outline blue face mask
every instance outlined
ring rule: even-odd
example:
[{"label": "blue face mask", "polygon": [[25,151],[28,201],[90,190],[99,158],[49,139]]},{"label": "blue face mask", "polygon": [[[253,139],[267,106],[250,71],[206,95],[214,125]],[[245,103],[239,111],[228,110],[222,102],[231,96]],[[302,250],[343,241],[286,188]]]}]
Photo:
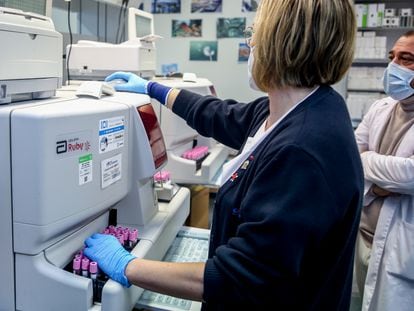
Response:
[{"label": "blue face mask", "polygon": [[393,62],[390,62],[384,73],[383,80],[383,84],[385,93],[394,99],[399,101],[408,98],[414,94],[414,88],[412,88],[410,84],[414,77],[414,71],[407,68],[401,66]]}]

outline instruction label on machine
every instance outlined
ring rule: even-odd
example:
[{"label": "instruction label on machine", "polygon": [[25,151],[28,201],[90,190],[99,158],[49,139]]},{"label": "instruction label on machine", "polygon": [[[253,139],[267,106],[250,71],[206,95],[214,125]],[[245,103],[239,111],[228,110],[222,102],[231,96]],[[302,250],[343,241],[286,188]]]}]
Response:
[{"label": "instruction label on machine", "polygon": [[115,117],[107,119],[99,120],[99,153],[105,153],[114,150],[118,149],[124,146],[125,126],[125,116],[118,116],[120,117]]},{"label": "instruction label on machine", "polygon": [[121,179],[122,159],[122,154],[118,154],[115,156],[101,161],[101,184],[102,188],[105,188],[112,184]]},{"label": "instruction label on machine", "polygon": [[92,154],[87,154],[87,155],[80,157],[78,163],[79,161],[79,185],[82,185],[92,181]]}]

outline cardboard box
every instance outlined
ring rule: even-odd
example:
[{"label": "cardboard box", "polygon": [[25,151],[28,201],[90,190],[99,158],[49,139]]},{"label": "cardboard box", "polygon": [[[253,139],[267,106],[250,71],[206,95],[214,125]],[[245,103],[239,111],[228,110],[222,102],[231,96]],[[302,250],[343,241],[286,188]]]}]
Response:
[{"label": "cardboard box", "polygon": [[209,204],[210,192],[209,188],[199,185],[190,187],[191,195],[191,200],[190,213],[186,221],[185,225],[187,226],[200,228],[209,229]]},{"label": "cardboard box", "polygon": [[378,25],[378,7],[377,3],[372,3],[374,4],[368,4],[367,27],[377,27]]},{"label": "cardboard box", "polygon": [[411,8],[401,8],[400,11],[400,16],[409,16],[413,15],[413,9]]},{"label": "cardboard box", "polygon": [[355,8],[357,23],[357,27],[367,27],[368,9],[368,5],[366,4],[357,4],[356,3]]},{"label": "cardboard box", "polygon": [[384,16],[387,17],[395,17],[396,15],[397,10],[394,8],[389,8],[385,9],[385,11]]},{"label": "cardboard box", "polygon": [[385,4],[383,3],[378,3],[377,10],[377,26],[379,26],[379,27],[383,25],[383,20],[385,12]]}]

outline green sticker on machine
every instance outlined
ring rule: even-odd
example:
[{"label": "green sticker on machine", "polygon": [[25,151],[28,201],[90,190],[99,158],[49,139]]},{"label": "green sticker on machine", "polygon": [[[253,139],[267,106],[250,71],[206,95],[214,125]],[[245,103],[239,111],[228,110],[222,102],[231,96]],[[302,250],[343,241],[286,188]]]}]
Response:
[{"label": "green sticker on machine", "polygon": [[79,163],[87,162],[88,161],[92,160],[92,154],[88,154],[88,155],[83,156],[79,158]]},{"label": "green sticker on machine", "polygon": [[92,181],[92,173],[93,165],[92,158],[92,154],[89,154],[79,157],[79,185],[82,185],[88,183]]}]

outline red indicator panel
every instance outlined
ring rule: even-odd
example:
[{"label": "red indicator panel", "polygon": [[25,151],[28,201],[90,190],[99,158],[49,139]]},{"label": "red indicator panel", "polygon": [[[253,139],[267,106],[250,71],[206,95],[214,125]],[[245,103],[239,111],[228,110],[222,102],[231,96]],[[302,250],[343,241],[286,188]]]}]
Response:
[{"label": "red indicator panel", "polygon": [[167,156],[166,147],[163,138],[161,130],[155,113],[151,104],[147,104],[136,108],[140,116],[147,134],[149,142],[151,147],[155,168],[158,168],[167,161]]}]

